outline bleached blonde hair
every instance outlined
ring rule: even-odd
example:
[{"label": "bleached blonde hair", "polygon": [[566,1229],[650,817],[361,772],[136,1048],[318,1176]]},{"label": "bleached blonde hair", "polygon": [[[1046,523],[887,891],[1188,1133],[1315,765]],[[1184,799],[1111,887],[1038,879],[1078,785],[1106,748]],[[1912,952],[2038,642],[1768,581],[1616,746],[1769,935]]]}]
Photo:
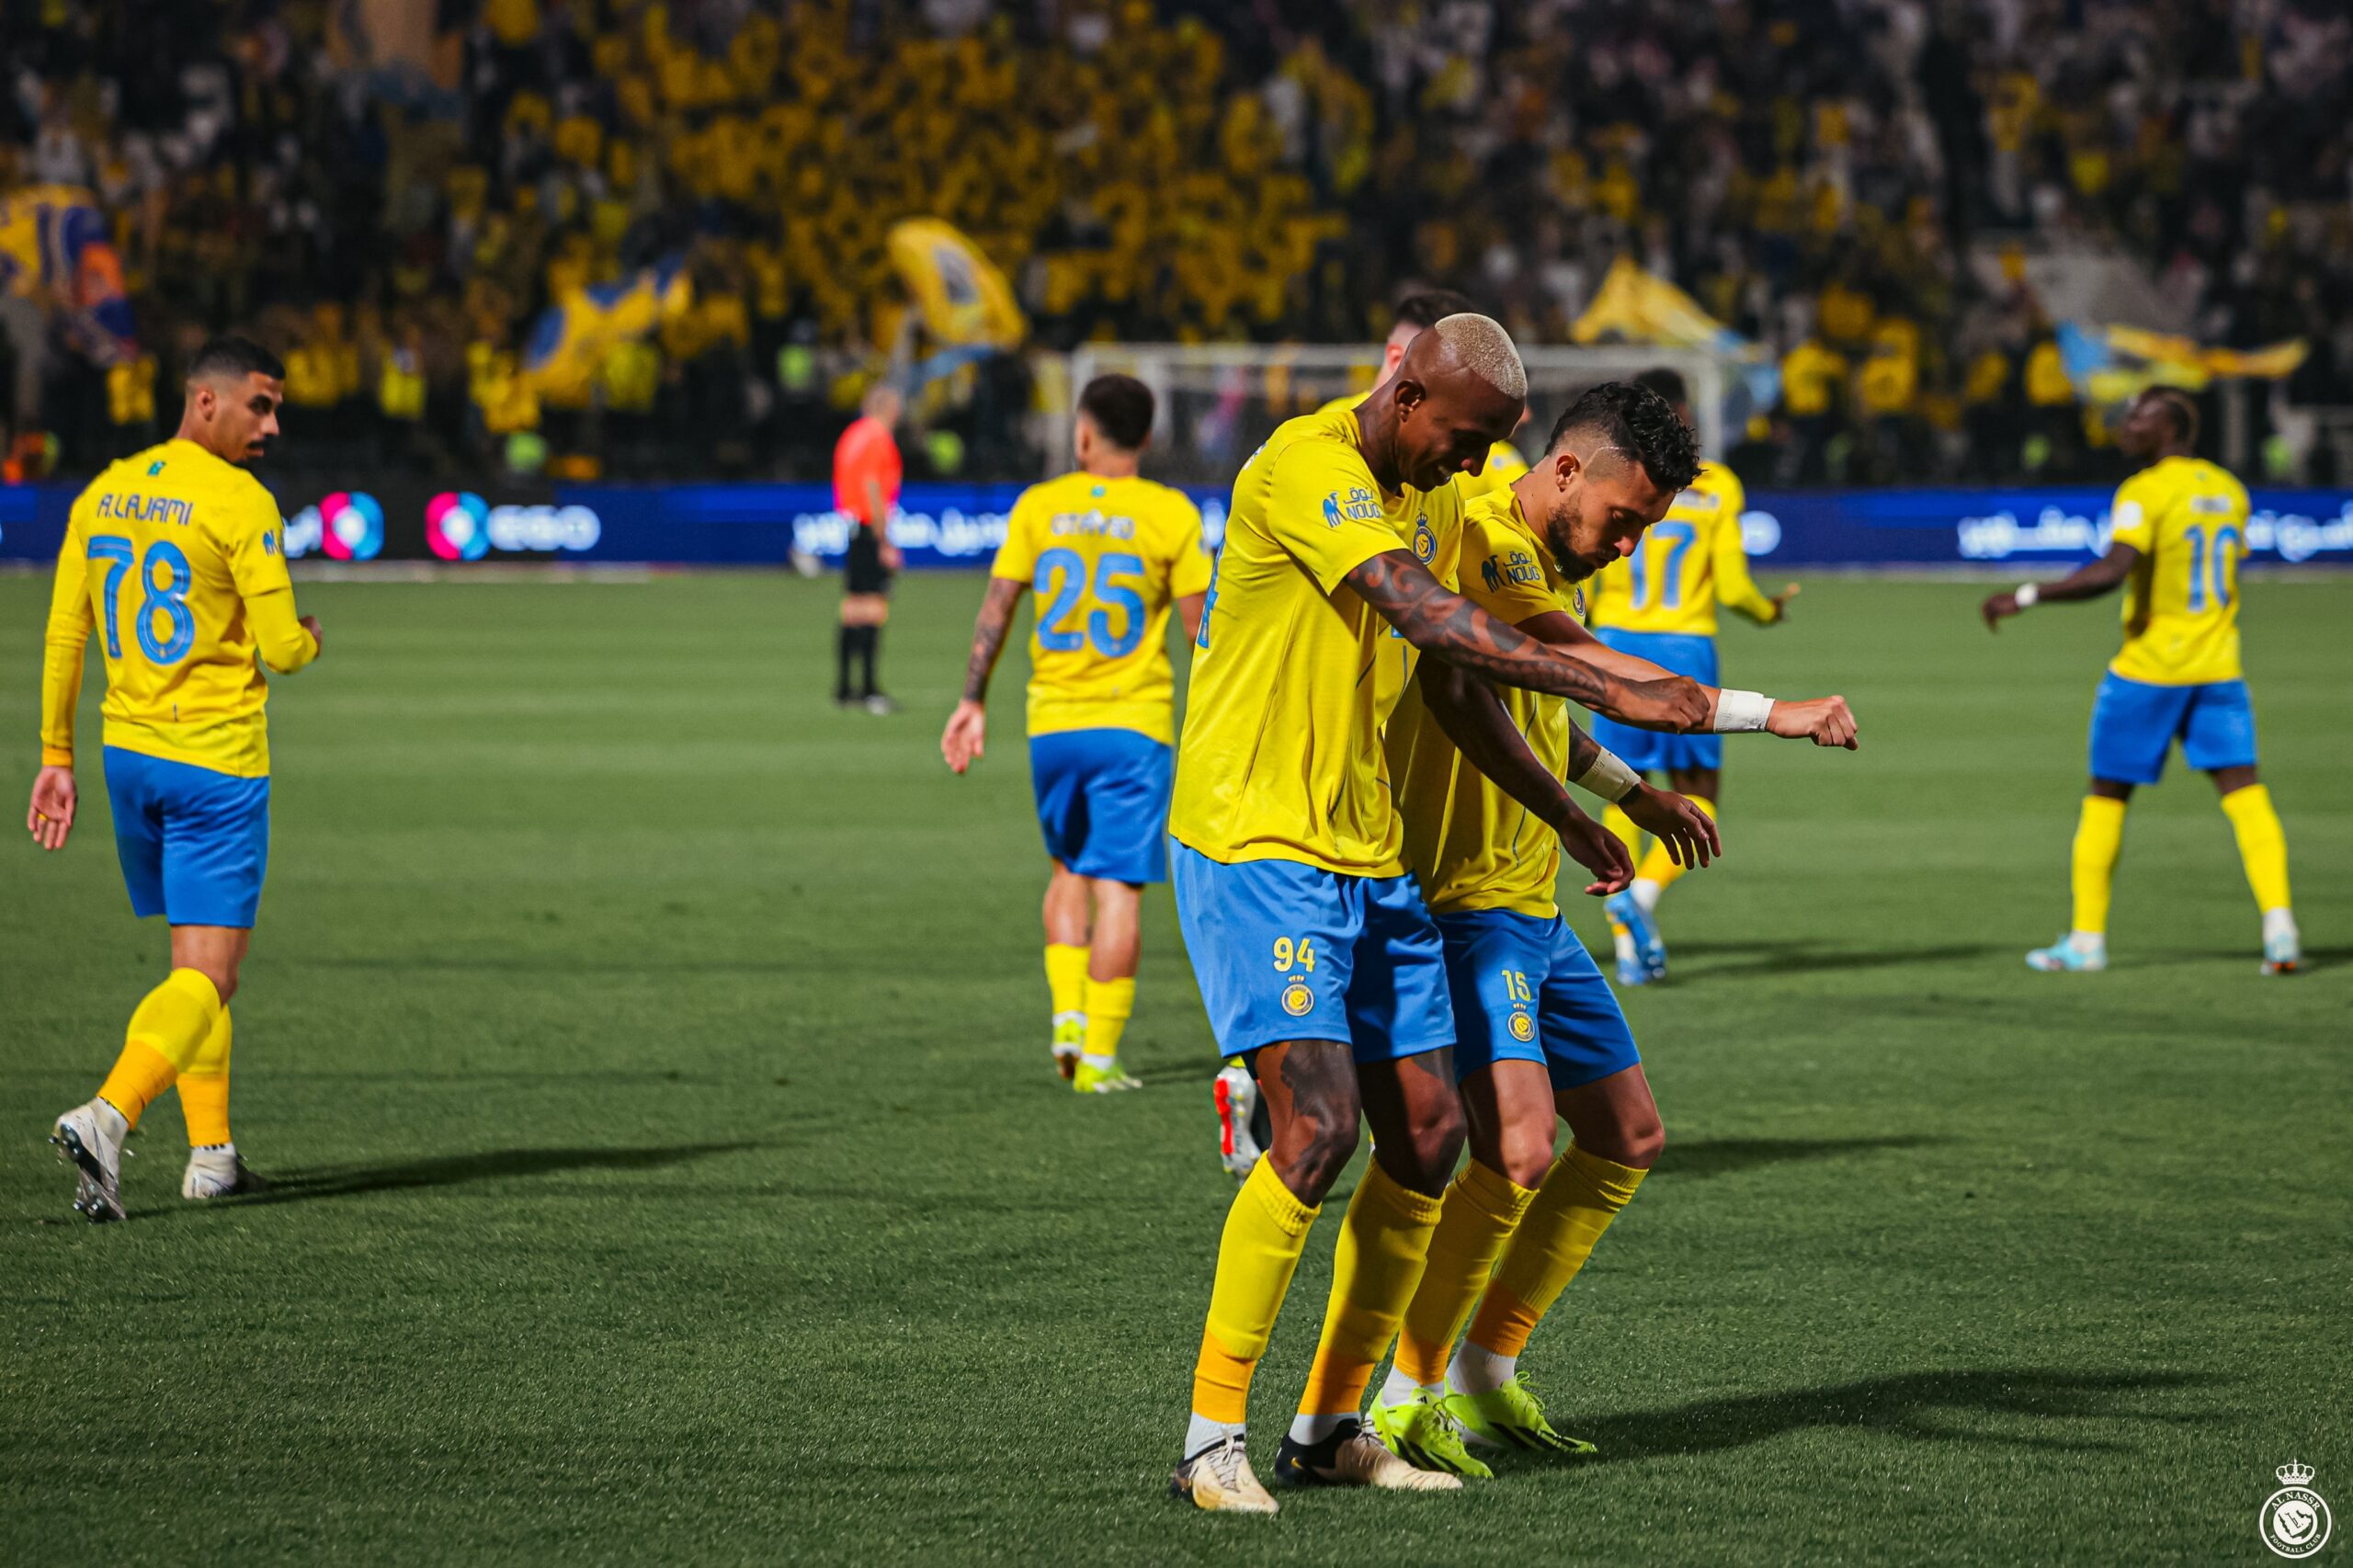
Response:
[{"label": "bleached blonde hair", "polygon": [[1461,365],[1498,392],[1510,398],[1525,399],[1528,388],[1525,367],[1506,330],[1491,317],[1474,312],[1461,312],[1443,317],[1430,330],[1447,346]]}]

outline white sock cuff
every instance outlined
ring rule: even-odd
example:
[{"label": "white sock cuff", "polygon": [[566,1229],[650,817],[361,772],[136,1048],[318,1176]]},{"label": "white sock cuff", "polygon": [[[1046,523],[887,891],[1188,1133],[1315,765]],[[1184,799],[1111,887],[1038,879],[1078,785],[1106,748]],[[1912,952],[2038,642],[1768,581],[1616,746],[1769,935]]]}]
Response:
[{"label": "white sock cuff", "polygon": [[1218,1422],[1196,1413],[1190,1413],[1183,1450],[1184,1457],[1188,1460],[1231,1437],[1241,1437],[1245,1432],[1245,1425],[1240,1423],[1229,1424]]}]

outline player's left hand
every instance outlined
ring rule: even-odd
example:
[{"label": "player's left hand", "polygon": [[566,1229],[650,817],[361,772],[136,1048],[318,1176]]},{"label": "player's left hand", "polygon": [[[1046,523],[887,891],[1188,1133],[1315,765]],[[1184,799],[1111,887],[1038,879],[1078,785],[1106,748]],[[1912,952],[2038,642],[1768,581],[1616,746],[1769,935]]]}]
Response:
[{"label": "player's left hand", "polygon": [[1981,607],[1981,616],[1989,630],[1998,630],[1999,620],[2021,613],[2015,592],[2006,591],[1988,596]]},{"label": "player's left hand", "polygon": [[964,775],[972,762],[981,758],[984,751],[986,719],[984,705],[966,699],[960,702],[950,718],[942,735],[941,749],[948,766],[958,775]]},{"label": "player's left hand", "polygon": [[54,851],[63,848],[73,826],[77,808],[77,792],[74,774],[68,767],[46,766],[40,770],[33,784],[28,815],[28,828],[35,843],[46,850]]},{"label": "player's left hand", "polygon": [[1803,700],[1777,699],[1773,703],[1766,723],[1768,733],[1783,738],[1810,739],[1818,746],[1857,750],[1859,744],[1858,724],[1843,696]]},{"label": "player's left hand", "polygon": [[1718,828],[1713,819],[1686,797],[1642,782],[1618,803],[1635,824],[1665,844],[1674,861],[1684,868],[1704,867],[1722,853]]},{"label": "player's left hand", "polygon": [[1773,620],[1768,624],[1778,624],[1787,619],[1789,603],[1801,594],[1802,585],[1793,581],[1786,584],[1781,593],[1769,597],[1769,602],[1773,605],[1776,613]]},{"label": "player's left hand", "polygon": [[1563,848],[1574,860],[1594,873],[1596,880],[1583,890],[1590,896],[1606,896],[1624,890],[1633,880],[1635,866],[1631,853],[1619,836],[1591,816],[1572,807],[1570,818],[1558,827]]}]

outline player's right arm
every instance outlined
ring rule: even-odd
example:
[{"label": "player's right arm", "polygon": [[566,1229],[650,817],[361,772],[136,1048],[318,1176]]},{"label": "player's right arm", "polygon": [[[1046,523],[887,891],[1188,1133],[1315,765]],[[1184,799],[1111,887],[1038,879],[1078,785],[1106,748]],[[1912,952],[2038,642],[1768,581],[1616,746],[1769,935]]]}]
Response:
[{"label": "player's right arm", "polygon": [[62,849],[70,835],[78,803],[74,771],[76,708],[83,678],[86,642],[96,620],[86,584],[86,546],[83,503],[76,501],[57,564],[45,634],[40,719],[41,765],[32,787],[27,826],[36,844],[48,850]]},{"label": "player's right arm", "polygon": [[944,730],[941,742],[942,756],[952,771],[961,776],[984,753],[988,686],[1023,596],[1034,577],[1038,550],[1034,535],[1034,506],[1027,493],[1016,504],[1008,518],[1006,536],[993,562],[987,590],[977,616],[968,663],[962,697]]},{"label": "player's right arm", "polygon": [[[1842,695],[1814,699],[1771,699],[1763,732],[1783,738],[1811,739],[1818,745],[1859,749],[1857,724]],[[1556,609],[1517,622],[1519,631],[1554,647],[1574,647],[1597,665],[1631,681],[1650,681],[1670,675],[1661,666],[1609,647],[1573,616]],[[1699,687],[1714,713],[1722,694],[1722,688],[1702,684]]]},{"label": "player's right arm", "polygon": [[1991,595],[1981,605],[1981,614],[1989,631],[1997,630],[2000,621],[2039,603],[2086,600],[2104,597],[2130,578],[2152,546],[2154,530],[2147,488],[2137,474],[2119,488],[2111,506],[2110,547],[2104,556],[2084,565],[2054,583],[2022,585],[2019,589]]}]

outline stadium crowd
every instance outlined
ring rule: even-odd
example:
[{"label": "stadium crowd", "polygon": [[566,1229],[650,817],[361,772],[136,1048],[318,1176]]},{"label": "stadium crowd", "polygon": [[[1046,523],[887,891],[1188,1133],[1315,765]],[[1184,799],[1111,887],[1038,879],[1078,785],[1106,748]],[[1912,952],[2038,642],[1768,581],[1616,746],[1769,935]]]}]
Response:
[{"label": "stadium crowd", "polygon": [[[0,97],[0,187],[87,187],[109,220],[138,324],[138,358],[103,368],[12,329],[14,463],[40,462],[22,437],[45,429],[68,470],[153,438],[178,362],[209,328],[242,324],[284,353],[294,415],[313,457],[620,472],[815,473],[867,383],[922,347],[883,243],[894,221],[938,215],[968,232],[1013,278],[1041,349],[1096,340],[1371,340],[1409,283],[1459,285],[1529,342],[1563,342],[1612,256],[1629,254],[1779,358],[1784,398],[1735,460],[1759,481],[1802,483],[2106,474],[2105,426],[2079,404],[2023,258],[2040,245],[2107,245],[2136,259],[2206,341],[2244,347],[2302,335],[2313,352],[2283,391],[2297,404],[2353,404],[2353,22],[2331,0],[356,0],[346,6],[51,1],[0,10],[12,81]],[[551,403],[520,369],[532,321],[568,290],[684,256],[693,302],[597,365],[590,389]],[[934,408],[915,467],[1026,477],[1028,377],[1015,365],[965,378]]]}]

